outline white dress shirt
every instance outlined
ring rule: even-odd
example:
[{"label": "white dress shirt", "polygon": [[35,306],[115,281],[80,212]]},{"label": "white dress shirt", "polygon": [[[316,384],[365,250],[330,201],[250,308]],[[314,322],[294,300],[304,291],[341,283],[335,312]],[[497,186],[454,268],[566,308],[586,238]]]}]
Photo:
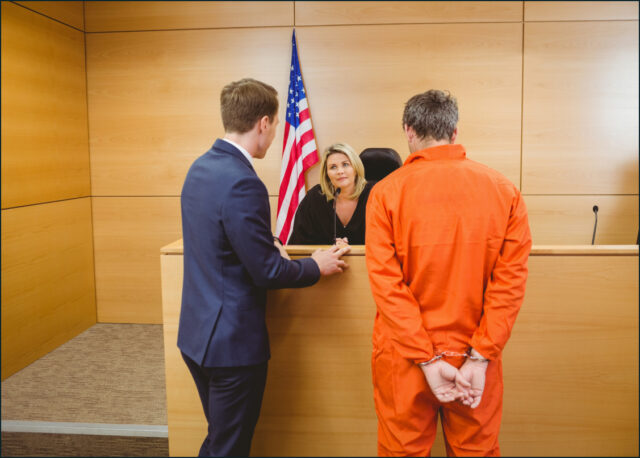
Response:
[{"label": "white dress shirt", "polygon": [[252,167],[253,167],[253,159],[251,155],[250,155],[248,151],[238,144],[226,138],[221,139],[229,143],[238,149],[249,161]]}]

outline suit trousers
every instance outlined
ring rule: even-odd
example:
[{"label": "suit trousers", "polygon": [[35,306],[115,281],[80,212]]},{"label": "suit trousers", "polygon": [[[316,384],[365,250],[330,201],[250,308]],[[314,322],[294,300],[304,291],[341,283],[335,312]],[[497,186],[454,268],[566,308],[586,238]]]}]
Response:
[{"label": "suit trousers", "polygon": [[253,434],[258,420],[266,381],[268,362],[249,366],[227,367],[204,367],[199,365],[182,353],[183,358],[194,379],[208,424],[208,434],[203,442],[199,452],[199,456],[249,456]]}]

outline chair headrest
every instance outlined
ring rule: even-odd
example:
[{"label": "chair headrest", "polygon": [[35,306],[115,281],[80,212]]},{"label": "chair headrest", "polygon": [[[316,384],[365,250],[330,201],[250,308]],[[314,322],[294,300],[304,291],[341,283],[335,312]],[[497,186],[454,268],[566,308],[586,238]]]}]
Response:
[{"label": "chair headrest", "polygon": [[360,154],[360,158],[364,166],[365,172],[365,177],[367,181],[379,181],[390,173],[402,166],[402,160],[399,154],[394,149],[388,148],[365,148]]}]

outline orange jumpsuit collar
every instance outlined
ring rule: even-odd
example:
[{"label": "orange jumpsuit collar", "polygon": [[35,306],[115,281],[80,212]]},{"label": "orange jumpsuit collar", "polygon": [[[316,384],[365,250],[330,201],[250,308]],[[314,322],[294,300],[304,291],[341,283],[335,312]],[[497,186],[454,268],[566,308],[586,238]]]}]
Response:
[{"label": "orange jumpsuit collar", "polygon": [[460,144],[446,144],[424,149],[411,154],[403,164],[406,165],[415,161],[423,159],[428,160],[457,159],[466,159],[466,152],[464,146]]}]

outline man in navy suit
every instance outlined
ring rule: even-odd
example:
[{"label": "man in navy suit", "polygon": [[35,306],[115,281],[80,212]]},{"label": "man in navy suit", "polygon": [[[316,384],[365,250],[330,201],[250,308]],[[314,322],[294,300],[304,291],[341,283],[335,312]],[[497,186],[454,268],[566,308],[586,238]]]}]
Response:
[{"label": "man in navy suit", "polygon": [[199,452],[199,456],[248,456],[262,401],[270,352],[265,317],[266,289],[312,286],[321,276],[340,272],[348,266],[339,258],[349,251],[349,247],[315,251],[311,257],[292,261],[275,244],[270,228],[270,210],[267,190],[253,168],[253,160],[263,158],[274,138],[278,121],[278,102],[276,89],[252,78],[229,83],[221,92],[221,112],[225,135],[223,139],[217,139],[212,148],[193,163],[186,177],[181,196],[184,260],[183,296],[178,334],[178,345],[196,384],[208,423],[208,434]]}]

